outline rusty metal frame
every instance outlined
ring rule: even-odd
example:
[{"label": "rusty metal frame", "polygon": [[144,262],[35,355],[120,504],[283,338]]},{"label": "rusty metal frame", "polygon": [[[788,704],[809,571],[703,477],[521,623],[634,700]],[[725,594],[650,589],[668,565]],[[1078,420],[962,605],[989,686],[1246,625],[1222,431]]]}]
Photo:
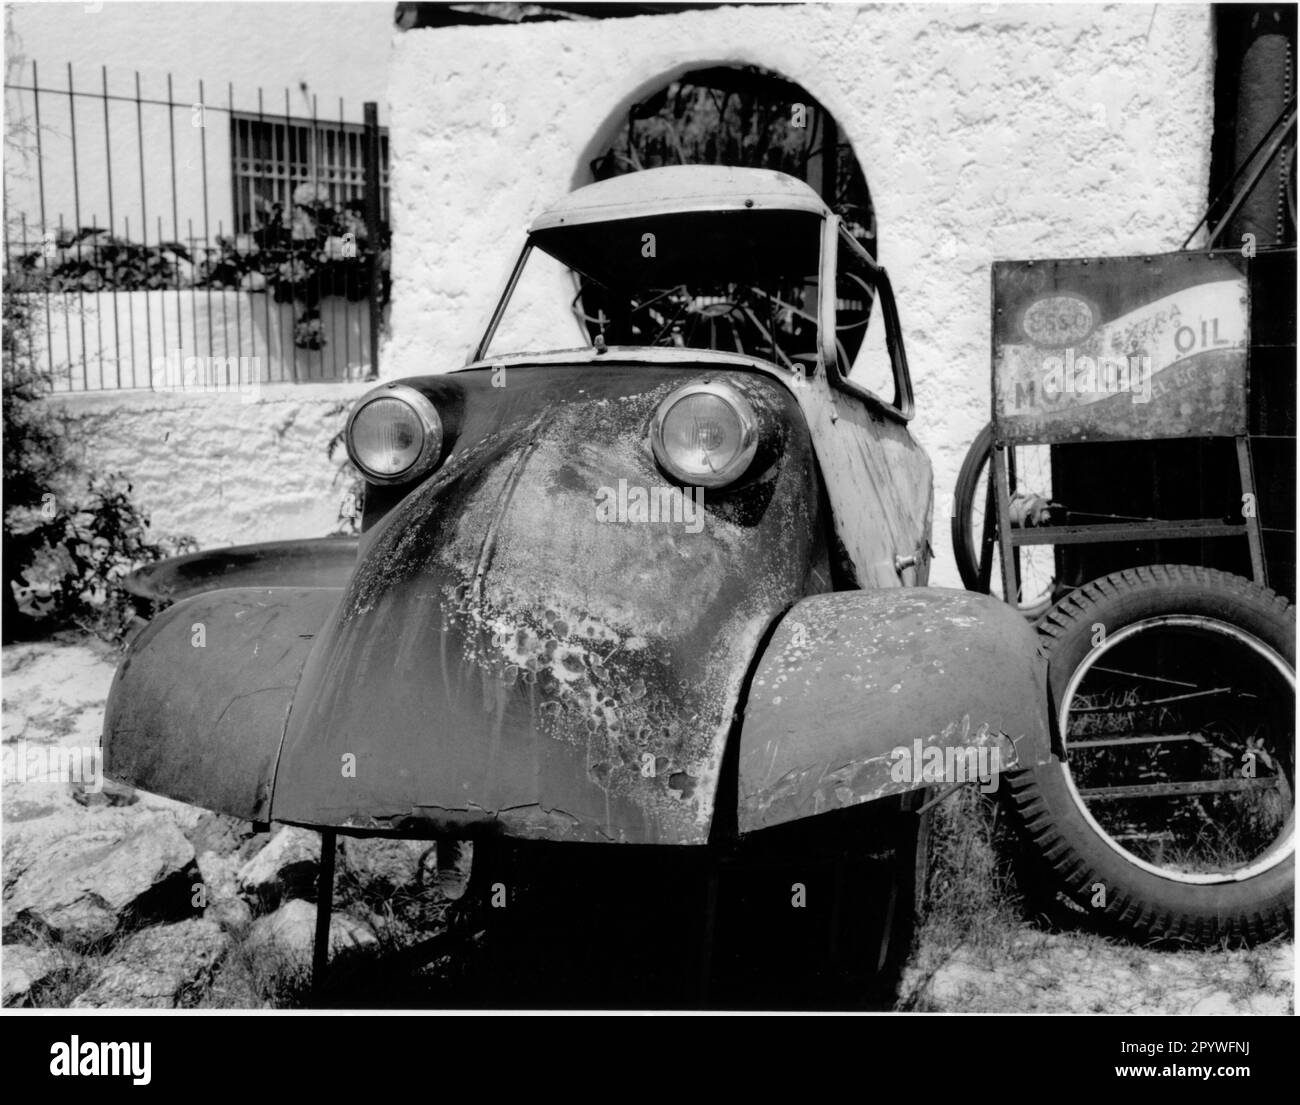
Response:
[{"label": "rusty metal frame", "polygon": [[[826,366],[827,378],[836,389],[867,402],[874,409],[905,423],[913,418],[915,409],[913,388],[895,298],[887,272],[846,230],[839,216],[831,215],[825,219],[824,233],[822,286],[819,291],[820,299],[819,325],[824,335],[819,345]],[[853,365],[846,364],[842,372],[839,363],[839,344],[836,338],[836,314],[838,302],[838,251],[841,243],[846,244],[867,265],[873,279],[877,305],[882,312],[887,348],[899,406],[848,378]]]},{"label": "rusty metal frame", "polygon": [[[1198,538],[1246,537],[1249,545],[1252,578],[1262,586],[1267,586],[1267,572],[1263,557],[1262,534],[1249,440],[1245,435],[1234,438],[1242,495],[1249,495],[1256,506],[1240,523],[1225,522],[1220,519],[1196,519],[1126,522],[1111,524],[1042,526],[1024,530],[1010,525],[1010,481],[1004,445],[994,443],[990,460],[990,478],[996,499],[998,540],[1001,551],[1004,597],[1019,594],[1018,566],[1014,551],[1021,547],[1039,545],[1094,544],[1123,541]],[[981,578],[988,576],[991,565],[986,565],[988,545],[984,542],[981,552]]]},{"label": "rusty metal frame", "polygon": [[[1072,524],[1039,526],[1029,529],[1012,527],[1010,509],[1014,455],[1008,455],[1005,450],[1033,444],[1050,445],[1060,443],[1046,432],[1032,440],[1004,437],[998,414],[997,390],[998,386],[997,338],[998,314],[996,276],[990,301],[994,350],[991,374],[993,393],[993,435],[989,463],[989,485],[986,502],[985,527],[980,546],[980,582],[986,587],[992,575],[991,548],[995,540],[1001,553],[1003,594],[1009,603],[1019,594],[1019,566],[1016,550],[1025,546],[1093,544],[1141,540],[1203,539],[1233,537],[1248,539],[1253,580],[1267,587],[1267,572],[1263,556],[1262,527],[1258,514],[1258,501],[1248,432],[1228,433],[1234,440],[1241,494],[1250,498],[1255,507],[1239,524],[1216,518],[1138,521],[1088,525]],[[1245,386],[1249,395],[1251,344],[1246,341]],[[989,520],[995,508],[996,525]],[[1098,260],[1134,260],[1128,257]],[[1249,306],[1246,323],[1249,331]],[[1206,253],[1212,259],[1216,251]]]},{"label": "rusty metal frame", "polygon": [[531,236],[525,242],[510,273],[505,288],[501,293],[481,339],[467,360],[467,366],[483,360],[507,307],[513,296],[525,266],[534,248]]}]

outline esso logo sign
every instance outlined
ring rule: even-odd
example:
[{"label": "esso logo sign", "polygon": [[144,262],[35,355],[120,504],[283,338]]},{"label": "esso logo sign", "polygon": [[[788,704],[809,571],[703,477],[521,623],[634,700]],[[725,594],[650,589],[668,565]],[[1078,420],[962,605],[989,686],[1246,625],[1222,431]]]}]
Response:
[{"label": "esso logo sign", "polygon": [[1066,294],[1044,296],[1032,302],[1024,309],[1021,319],[1021,329],[1031,342],[1040,346],[1066,346],[1081,342],[1095,329],[1096,319],[1093,307],[1085,300],[1077,296]]}]

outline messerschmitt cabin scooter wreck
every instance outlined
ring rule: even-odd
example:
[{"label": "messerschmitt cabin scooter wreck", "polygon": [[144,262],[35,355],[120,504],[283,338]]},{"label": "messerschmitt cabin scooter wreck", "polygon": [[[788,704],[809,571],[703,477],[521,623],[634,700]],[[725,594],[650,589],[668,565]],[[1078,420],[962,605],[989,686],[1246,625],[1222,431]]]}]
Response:
[{"label": "messerschmitt cabin scooter wreck", "polygon": [[[146,570],[144,582],[178,600],[139,634],[119,670],[104,723],[107,772],[126,783],[245,819],[312,827],[325,835],[328,868],[335,834],[385,834],[476,843],[475,867],[494,841],[658,849],[670,855],[722,856],[742,841],[751,849],[798,823],[868,847],[885,811],[898,849],[892,909],[909,913],[922,806],[969,763],[1008,769],[1047,763],[1052,752],[1046,670],[1026,620],[995,597],[927,587],[932,509],[931,465],[908,431],[914,398],[889,279],[812,189],[775,171],[685,166],[647,171],[578,189],[538,218],[479,347],[461,370],[382,383],[359,399],[346,426],[349,456],[368,482],[360,541],[274,546],[250,572],[230,550]],[[527,329],[529,301],[518,291],[536,262],[570,269],[576,291],[572,348],[500,352],[501,335]],[[897,961],[903,921],[878,926],[870,967]],[[191,647],[194,624],[204,624],[206,648]]]}]

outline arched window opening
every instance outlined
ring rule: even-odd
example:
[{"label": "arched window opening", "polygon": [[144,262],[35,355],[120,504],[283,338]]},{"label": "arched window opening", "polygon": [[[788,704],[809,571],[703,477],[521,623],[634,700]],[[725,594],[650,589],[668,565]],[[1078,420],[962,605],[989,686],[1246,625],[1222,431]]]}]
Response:
[{"label": "arched window opening", "polygon": [[877,254],[875,214],[864,173],[845,135],[831,114],[800,85],[761,68],[720,66],[688,72],[629,108],[625,125],[617,131],[607,149],[589,164],[594,180],[661,166],[696,164],[767,168],[784,172],[808,183],[844,221],[847,228],[873,258]]}]

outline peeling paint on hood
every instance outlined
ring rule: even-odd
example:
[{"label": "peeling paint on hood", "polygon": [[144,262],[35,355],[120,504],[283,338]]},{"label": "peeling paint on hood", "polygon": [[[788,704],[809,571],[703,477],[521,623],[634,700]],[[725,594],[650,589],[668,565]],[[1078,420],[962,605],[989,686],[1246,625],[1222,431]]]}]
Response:
[{"label": "peeling paint on hood", "polygon": [[[293,709],[277,776],[274,810],[277,819],[310,823],[633,842],[702,843],[708,838],[722,756],[747,671],[767,627],[792,601],[829,586],[813,450],[795,400],[782,385],[755,374],[642,367],[596,375],[552,366],[534,373],[512,368],[508,389],[491,389],[489,372],[455,374],[465,393],[465,425],[444,466],[397,505],[368,542],[335,621],[318,639]],[[682,521],[602,522],[594,506],[601,487],[668,485],[651,454],[646,433],[656,406],[679,385],[723,375],[769,416],[779,438],[767,461],[738,486],[704,494],[704,526],[693,534]],[[351,750],[356,757],[356,777],[342,777],[337,766]]]}]

